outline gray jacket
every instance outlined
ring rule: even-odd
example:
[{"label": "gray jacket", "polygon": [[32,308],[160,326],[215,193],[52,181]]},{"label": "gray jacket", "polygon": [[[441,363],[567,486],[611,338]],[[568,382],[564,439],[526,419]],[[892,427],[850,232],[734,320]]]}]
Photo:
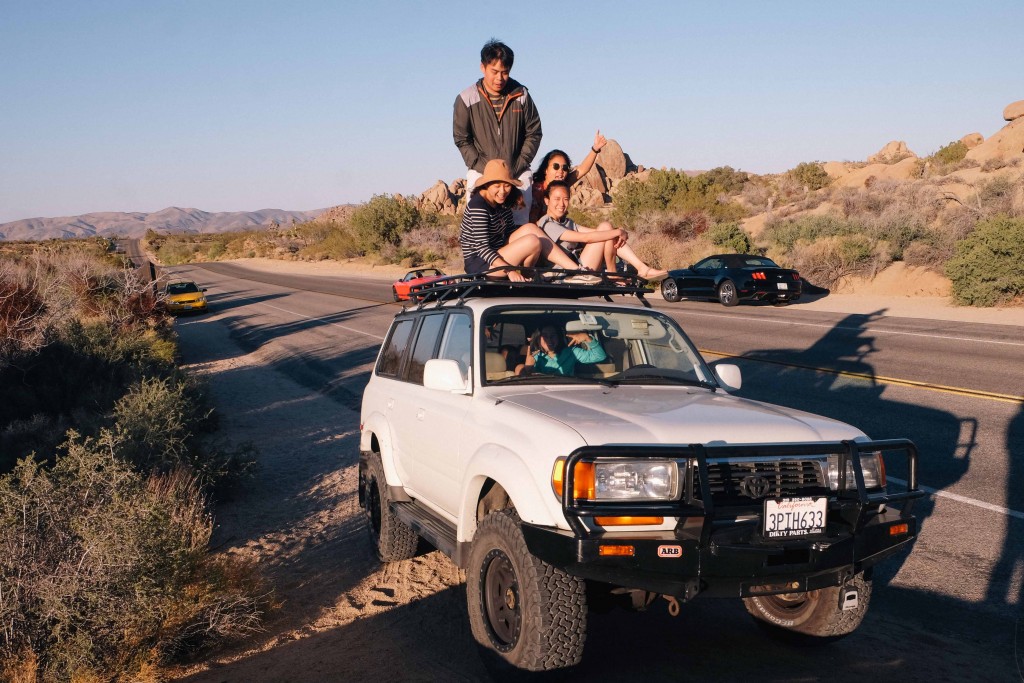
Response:
[{"label": "gray jacket", "polygon": [[540,116],[526,88],[515,80],[510,79],[507,84],[508,94],[499,122],[480,81],[461,92],[454,102],[453,127],[453,136],[468,168],[482,173],[487,162],[492,159],[504,159],[509,165],[513,176],[517,177],[528,170],[538,150],[542,135]]}]

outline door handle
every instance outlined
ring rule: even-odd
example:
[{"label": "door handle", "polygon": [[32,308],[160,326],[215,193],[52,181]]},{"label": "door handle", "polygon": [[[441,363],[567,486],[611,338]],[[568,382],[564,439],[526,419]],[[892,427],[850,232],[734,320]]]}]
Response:
[{"label": "door handle", "polygon": [[423,409],[418,409],[416,414],[417,420],[423,421],[425,418],[425,410]]},{"label": "door handle", "polygon": [[393,407],[395,402],[393,398],[389,398],[388,400],[387,398],[386,405],[388,409],[394,408]]}]

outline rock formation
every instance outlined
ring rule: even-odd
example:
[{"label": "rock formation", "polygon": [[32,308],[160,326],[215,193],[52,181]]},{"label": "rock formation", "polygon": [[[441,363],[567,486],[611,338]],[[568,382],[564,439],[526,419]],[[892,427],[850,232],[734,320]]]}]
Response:
[{"label": "rock formation", "polygon": [[[421,194],[415,203],[417,209],[447,215],[455,215],[458,201],[457,197],[453,195],[448,185],[442,180],[438,180],[433,186]],[[457,185],[457,181],[451,185]]]},{"label": "rock formation", "polygon": [[1024,116],[1024,100],[1019,100],[1008,105],[1004,108],[1003,115],[1004,120],[1009,121],[1013,121]]},{"label": "rock formation", "polygon": [[972,149],[983,143],[985,139],[980,133],[975,132],[965,135],[959,141],[966,146],[968,150]]},{"label": "rock formation", "polygon": [[907,158],[917,158],[917,155],[909,149],[904,141],[891,141],[884,146],[879,152],[867,158],[868,163],[894,163]]}]

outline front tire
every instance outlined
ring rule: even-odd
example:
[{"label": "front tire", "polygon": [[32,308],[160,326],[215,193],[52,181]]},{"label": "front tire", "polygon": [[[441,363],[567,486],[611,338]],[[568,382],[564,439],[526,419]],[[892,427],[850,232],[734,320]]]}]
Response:
[{"label": "front tire", "polygon": [[393,286],[392,289],[393,298],[395,302],[399,302],[400,298],[397,291],[397,288]]},{"label": "front tire", "polygon": [[721,304],[728,307],[736,306],[739,302],[739,300],[735,285],[731,280],[725,280],[719,285],[718,292],[718,299]]},{"label": "front tire", "polygon": [[661,282],[661,292],[665,301],[672,302],[678,302],[681,298],[679,291],[678,284],[674,278],[668,277]]},{"label": "front tire", "polygon": [[364,515],[371,540],[374,545],[379,559],[383,562],[393,562],[409,559],[415,556],[419,540],[418,535],[395,515],[390,506],[392,500],[386,480],[380,455],[375,452],[369,459],[362,483],[364,487]]},{"label": "front tire", "polygon": [[[839,638],[850,634],[860,625],[868,609],[872,590],[872,581],[859,574],[842,586],[830,587],[804,593],[752,597],[743,599],[747,611],[755,618],[775,629],[821,638]],[[844,610],[840,603],[842,597],[851,589],[857,591],[857,606],[853,609]]]},{"label": "front tire", "polygon": [[581,660],[586,632],[586,602],[584,581],[544,562],[530,554],[521,530],[519,517],[514,510],[500,510],[487,515],[480,524],[470,552],[467,574],[467,603],[472,633],[478,644],[495,655],[500,665],[530,671],[547,671],[573,666]]}]

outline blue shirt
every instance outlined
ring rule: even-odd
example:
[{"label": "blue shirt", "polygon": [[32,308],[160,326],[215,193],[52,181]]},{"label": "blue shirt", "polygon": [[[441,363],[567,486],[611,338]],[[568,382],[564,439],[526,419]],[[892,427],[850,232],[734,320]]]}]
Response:
[{"label": "blue shirt", "polygon": [[592,337],[591,341],[587,342],[586,350],[582,345],[568,346],[561,349],[554,358],[543,351],[539,351],[533,354],[535,361],[534,370],[547,374],[566,376],[570,376],[574,374],[577,363],[597,363],[605,360],[607,356],[597,337]]}]

